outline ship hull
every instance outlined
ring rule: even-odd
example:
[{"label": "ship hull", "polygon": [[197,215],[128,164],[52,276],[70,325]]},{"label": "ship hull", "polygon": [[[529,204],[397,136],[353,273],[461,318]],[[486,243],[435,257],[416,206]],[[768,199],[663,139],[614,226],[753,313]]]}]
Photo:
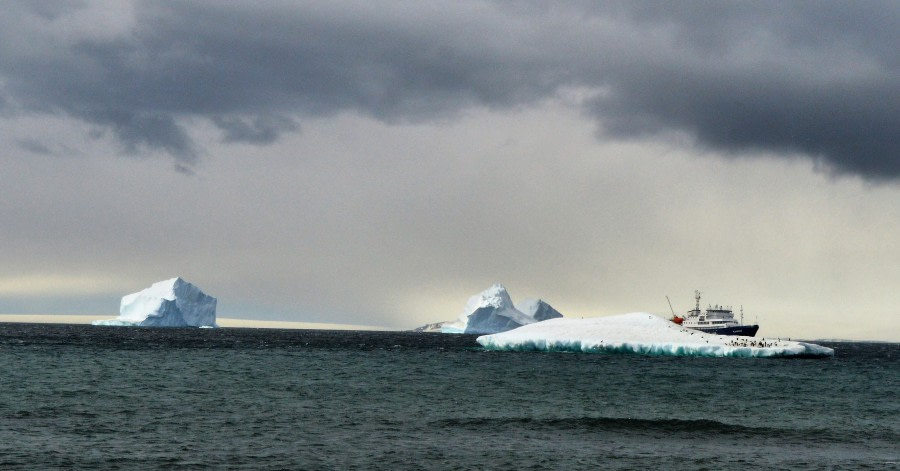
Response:
[{"label": "ship hull", "polygon": [[743,336],[754,337],[759,328],[759,325],[739,325],[737,326],[718,328],[695,328],[693,329],[708,333],[718,335],[724,335]]}]

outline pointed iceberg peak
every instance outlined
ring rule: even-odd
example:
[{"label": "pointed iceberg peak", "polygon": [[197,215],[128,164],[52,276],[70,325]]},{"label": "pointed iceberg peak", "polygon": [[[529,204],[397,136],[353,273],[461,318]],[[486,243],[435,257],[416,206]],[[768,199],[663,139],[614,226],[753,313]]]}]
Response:
[{"label": "pointed iceberg peak", "polygon": [[549,318],[562,316],[557,311],[542,301],[530,301],[528,305],[528,312],[524,312],[514,305],[508,292],[504,285],[497,283],[478,294],[470,297],[462,313],[456,322],[440,326],[443,333],[472,333],[481,334],[502,332]]},{"label": "pointed iceberg peak", "polygon": [[520,311],[534,319],[534,322],[538,322],[550,319],[563,317],[562,314],[555,309],[550,305],[541,299],[528,299],[514,305]]},{"label": "pointed iceberg peak", "polygon": [[[470,299],[466,309],[468,311],[470,307],[489,307],[500,308],[513,307],[512,301],[505,286],[499,283],[497,283],[485,290],[478,295],[474,296]],[[477,306],[471,305],[474,301]]]},{"label": "pointed iceberg peak", "polygon": [[179,276],[175,276],[177,277],[155,283],[153,285],[170,286],[176,288],[183,285],[194,286],[194,285]]}]

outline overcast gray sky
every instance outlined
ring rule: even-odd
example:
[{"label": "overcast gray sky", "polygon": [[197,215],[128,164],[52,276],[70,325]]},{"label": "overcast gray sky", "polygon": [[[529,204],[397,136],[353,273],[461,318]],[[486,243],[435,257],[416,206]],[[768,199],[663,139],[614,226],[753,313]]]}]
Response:
[{"label": "overcast gray sky", "polygon": [[457,317],[469,295],[502,281],[515,299],[542,297],[566,315],[578,317],[640,311],[667,312],[666,294],[679,311],[691,307],[693,289],[705,291],[705,302],[739,305],[762,326],[760,335],[900,340],[900,53],[900,5],[896,2],[391,2],[65,1],[5,0],[0,17],[0,312],[115,315],[120,296],[178,274],[218,299],[220,317],[364,324],[403,328]]}]

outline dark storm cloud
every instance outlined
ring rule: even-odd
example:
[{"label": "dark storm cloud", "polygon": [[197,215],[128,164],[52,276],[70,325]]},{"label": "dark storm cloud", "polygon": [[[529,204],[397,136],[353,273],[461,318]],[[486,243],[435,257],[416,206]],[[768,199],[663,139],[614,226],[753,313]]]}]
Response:
[{"label": "dark storm cloud", "polygon": [[298,127],[293,119],[281,116],[257,116],[251,119],[243,119],[239,117],[223,116],[215,116],[212,121],[225,133],[224,141],[229,142],[243,142],[259,144],[266,144],[274,142],[282,132],[295,131]]},{"label": "dark storm cloud", "polygon": [[53,151],[49,147],[42,143],[36,140],[32,139],[20,139],[17,143],[19,147],[32,153],[42,155],[52,155]]},{"label": "dark storm cloud", "polygon": [[84,7],[85,2],[82,0],[6,0],[4,6],[11,6],[17,9],[21,9],[46,20],[54,20],[68,13],[70,13]]},{"label": "dark storm cloud", "polygon": [[695,137],[701,145],[732,152],[757,151],[806,154],[838,173],[851,173],[877,180],[900,178],[900,147],[896,138],[900,123],[900,56],[896,52],[896,44],[900,44],[900,9],[897,4],[874,3],[798,2],[776,5],[719,3],[686,5],[682,8],[665,10],[668,4],[636,9],[631,13],[638,30],[670,29],[677,45],[671,58],[632,68],[621,68],[607,75],[610,92],[592,101],[589,110],[603,122],[608,133],[620,136],[636,136],[671,131],[683,131]]},{"label": "dark storm cloud", "polygon": [[[272,143],[281,133],[295,131],[304,117],[354,111],[391,123],[449,118],[467,107],[509,108],[531,104],[572,86],[597,93],[585,106],[608,135],[623,137],[651,136],[676,131],[693,136],[700,145],[736,153],[755,151],[808,155],[838,173],[856,173],[875,180],[900,178],[900,148],[895,135],[900,126],[900,32],[900,4],[893,2],[593,2],[557,4],[514,2],[319,3],[161,2],[136,3],[134,26],[121,35],[51,35],[24,48],[13,36],[38,35],[72,12],[73,2],[62,8],[8,8],[2,20],[4,45],[0,47],[0,102],[25,112],[69,115],[112,130],[126,150],[159,149],[189,165],[199,153],[185,127],[193,118],[207,119],[220,129],[225,142]],[[20,26],[17,17],[28,17],[27,26]]]}]

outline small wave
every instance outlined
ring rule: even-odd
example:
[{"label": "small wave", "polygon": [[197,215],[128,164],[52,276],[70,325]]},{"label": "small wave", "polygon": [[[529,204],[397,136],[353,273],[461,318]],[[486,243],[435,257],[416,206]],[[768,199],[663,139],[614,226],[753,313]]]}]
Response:
[{"label": "small wave", "polygon": [[730,432],[751,430],[744,426],[735,426],[711,420],[648,419],[594,417],[550,418],[515,417],[493,418],[476,417],[474,418],[455,418],[436,421],[435,425],[451,427],[478,428],[482,427],[513,426],[536,429],[564,429],[587,428],[645,430],[707,432]]},{"label": "small wave", "polygon": [[495,418],[475,417],[473,418],[455,418],[439,420],[432,423],[435,427],[461,428],[476,431],[482,429],[514,428],[538,431],[544,430],[599,431],[622,433],[652,433],[675,436],[686,434],[693,436],[700,435],[711,437],[719,436],[732,438],[739,437],[757,437],[784,440],[808,441],[813,438],[817,442],[847,443],[855,438],[825,429],[800,429],[732,424],[706,419],[649,419],[598,417],[548,418],[516,417]]}]

